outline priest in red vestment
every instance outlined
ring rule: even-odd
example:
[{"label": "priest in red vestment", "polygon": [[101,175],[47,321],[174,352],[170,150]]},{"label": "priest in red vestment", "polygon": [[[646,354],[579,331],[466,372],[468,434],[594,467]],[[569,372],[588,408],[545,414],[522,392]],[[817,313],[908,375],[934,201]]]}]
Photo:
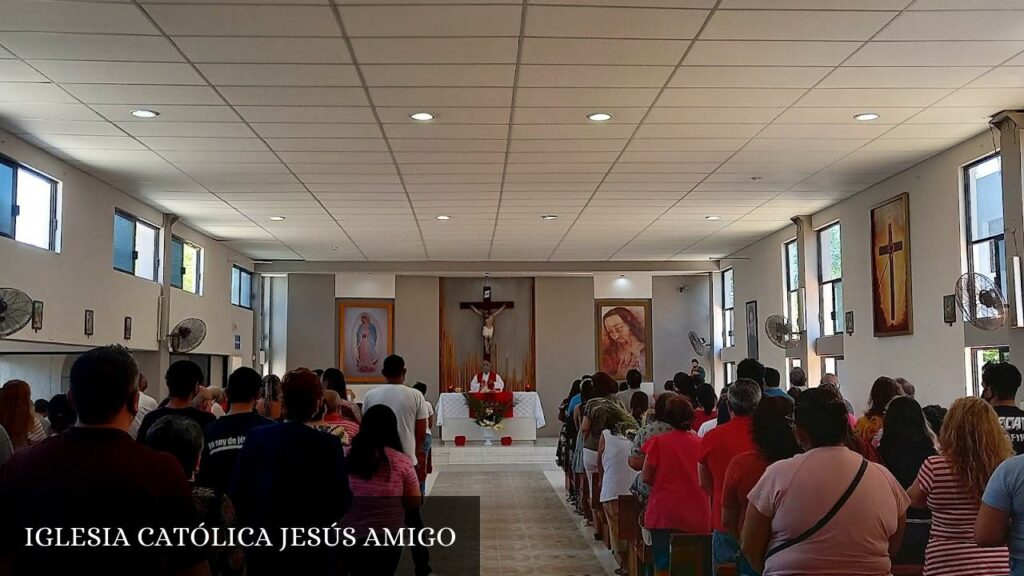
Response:
[{"label": "priest in red vestment", "polygon": [[488,360],[482,361],[482,371],[475,375],[470,385],[470,392],[499,392],[504,390],[504,383],[501,377],[496,373],[492,371],[492,363]]}]

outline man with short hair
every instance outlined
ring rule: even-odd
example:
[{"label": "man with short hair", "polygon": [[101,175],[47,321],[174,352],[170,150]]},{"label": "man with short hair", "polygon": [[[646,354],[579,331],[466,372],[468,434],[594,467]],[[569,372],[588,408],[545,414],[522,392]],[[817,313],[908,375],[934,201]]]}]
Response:
[{"label": "man with short hair", "polygon": [[843,401],[849,415],[856,415],[852,404],[844,397],[842,395],[840,388],[840,381],[838,376],[833,373],[825,373],[822,377],[819,387],[820,386],[830,385],[835,387]]},{"label": "man with short hair", "polygon": [[213,414],[214,396],[208,387],[200,386],[192,400],[191,405],[198,410]]},{"label": "man with short hair", "polygon": [[[132,439],[128,432],[138,406],[138,368],[128,349],[114,345],[89,350],[76,358],[70,373],[70,398],[78,413],[79,424],[13,456],[0,470],[0,573],[21,574],[56,574],[101,573],[105,575],[169,574],[180,575],[209,575],[209,570],[202,550],[189,544],[183,547],[140,547],[136,538],[141,528],[169,531],[198,525],[190,487],[178,462],[170,455],[158,453]],[[24,547],[26,528],[57,528],[88,527],[124,530],[130,547]]]},{"label": "man with short hair", "polygon": [[169,392],[169,398],[166,406],[153,410],[143,418],[139,428],[138,439],[143,443],[149,429],[159,418],[169,415],[177,415],[194,420],[204,431],[216,418],[212,413],[192,407],[192,401],[199,392],[203,379],[203,374],[199,366],[189,360],[179,360],[170,365],[165,375],[165,379]]},{"label": "man with short hair", "polygon": [[[420,458],[425,458],[423,451],[426,430],[430,414],[424,396],[418,391],[405,385],[406,369],[404,358],[397,355],[390,355],[383,361],[382,372],[387,384],[374,388],[365,394],[363,404],[364,413],[374,405],[383,405],[389,407],[396,415],[403,452],[411,458],[414,467],[418,465]],[[415,546],[412,551],[416,576],[426,576],[432,573],[429,563],[429,552],[425,547]],[[423,523],[419,507],[413,507],[406,510],[406,526],[410,528],[423,528]],[[425,482],[421,479],[421,492]]]},{"label": "man with short hair", "polygon": [[250,367],[239,367],[229,377],[226,393],[229,403],[228,413],[209,425],[205,432],[199,472],[196,478],[196,483],[222,493],[227,490],[239,455],[250,431],[257,427],[275,424],[274,420],[259,415],[254,409],[262,383],[261,375]]},{"label": "man with short hair", "polygon": [[731,416],[729,421],[710,430],[701,440],[701,453],[698,464],[699,485],[712,496],[713,558],[715,569],[722,564],[733,563],[740,548],[736,537],[724,530],[722,520],[722,496],[726,470],[735,456],[756,449],[752,437],[752,415],[762,397],[759,384],[752,379],[741,378],[730,386],[727,393]]},{"label": "man with short hair", "polygon": [[139,429],[143,420],[146,415],[159,407],[159,402],[154,398],[145,393],[148,389],[148,380],[144,374],[140,373],[138,382],[139,398],[139,404],[138,409],[129,431],[133,438],[137,438]]},{"label": "man with short hair", "polygon": [[737,380],[742,379],[748,379],[753,381],[763,388],[765,381],[765,366],[757,360],[752,358],[746,358],[738,363],[736,372]]},{"label": "man with short hair", "polygon": [[499,392],[504,390],[504,382],[500,375],[492,371],[492,363],[489,359],[484,359],[481,364],[481,371],[473,377],[470,386],[470,392]]},{"label": "man with short hair", "polygon": [[[319,431],[308,425],[321,409],[323,390],[319,377],[308,369],[297,369],[286,374],[281,385],[285,421],[249,429],[227,491],[236,507],[240,526],[268,530],[273,537],[279,539],[282,528],[324,528],[340,521],[350,506],[352,497],[343,447],[339,437]],[[323,576],[337,574],[338,548],[329,546],[291,548],[281,551],[272,547],[254,547],[247,550],[247,571],[249,576],[292,574]]]},{"label": "man with short hair", "polygon": [[986,364],[982,372],[982,386],[991,392],[991,397],[989,401],[999,418],[1000,423],[1009,436],[1016,454],[1024,454],[1024,412],[1016,404],[1016,395],[1022,381],[1021,373],[1014,365],[1004,362]]},{"label": "man with short hair", "polygon": [[802,367],[796,366],[789,371],[789,382],[790,388],[797,388],[802,390],[800,391],[806,390],[808,380],[806,372]]},{"label": "man with short hair", "polygon": [[[618,392],[616,396],[619,401],[625,408],[629,409],[632,398],[635,393],[641,391],[642,379],[642,375],[637,369],[630,369],[626,374],[626,389]],[[653,402],[648,398],[649,404],[653,406]]]},{"label": "man with short hair", "polygon": [[763,391],[763,397],[780,397],[792,400],[792,397],[780,388],[781,376],[780,372],[773,368],[767,367],[765,369],[765,385]]},{"label": "man with short hair", "polygon": [[705,369],[701,366],[699,361],[696,357],[691,360],[691,368],[690,373],[691,377],[698,379],[702,382],[706,382],[706,373]]}]

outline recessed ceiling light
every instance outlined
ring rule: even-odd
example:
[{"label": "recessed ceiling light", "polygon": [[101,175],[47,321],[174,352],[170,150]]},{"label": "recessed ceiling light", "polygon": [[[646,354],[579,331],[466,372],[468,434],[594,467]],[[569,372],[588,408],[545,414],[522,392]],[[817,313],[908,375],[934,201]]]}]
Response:
[{"label": "recessed ceiling light", "polygon": [[717,221],[721,220],[721,216],[711,215],[707,215],[709,216],[705,216],[705,219],[709,221]]},{"label": "recessed ceiling light", "polygon": [[427,112],[414,112],[409,115],[411,119],[418,121],[430,121],[435,119],[435,114]]},{"label": "recessed ceiling light", "polygon": [[151,110],[145,109],[136,109],[131,111],[131,115],[138,118],[150,119],[159,116],[159,112]]},{"label": "recessed ceiling light", "polygon": [[447,221],[451,219],[451,217],[447,215],[440,215],[436,216],[436,219],[440,221]]},{"label": "recessed ceiling light", "polygon": [[272,221],[283,221],[287,218],[284,216],[271,216],[269,219]]},{"label": "recessed ceiling light", "polygon": [[860,121],[870,121],[877,120],[880,116],[879,114],[872,112],[864,112],[854,116],[854,119]]},{"label": "recessed ceiling light", "polygon": [[557,220],[560,217],[556,214],[545,214],[541,216],[541,219],[547,221]]},{"label": "recessed ceiling light", "polygon": [[334,251],[338,250],[338,246],[332,246],[329,248],[333,251]]},{"label": "recessed ceiling light", "polygon": [[609,121],[612,117],[611,113],[599,112],[587,114],[587,118],[592,121],[598,122],[602,122]]}]

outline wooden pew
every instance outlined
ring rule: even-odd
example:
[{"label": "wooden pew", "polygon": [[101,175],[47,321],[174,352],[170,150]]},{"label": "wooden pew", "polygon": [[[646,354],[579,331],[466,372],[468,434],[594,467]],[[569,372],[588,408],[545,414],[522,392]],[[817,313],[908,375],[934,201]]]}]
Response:
[{"label": "wooden pew", "polygon": [[619,515],[617,525],[619,537],[627,542],[627,548],[625,554],[626,566],[624,566],[630,576],[640,576],[644,573],[643,568],[649,553],[645,550],[647,547],[643,540],[639,522],[639,503],[634,495],[620,496],[618,497]]},{"label": "wooden pew", "polygon": [[919,565],[893,565],[891,571],[892,576],[921,576],[923,572],[923,566]]},{"label": "wooden pew", "polygon": [[713,574],[712,547],[712,535],[699,535],[676,533],[671,536],[670,553],[670,576],[705,576]]}]

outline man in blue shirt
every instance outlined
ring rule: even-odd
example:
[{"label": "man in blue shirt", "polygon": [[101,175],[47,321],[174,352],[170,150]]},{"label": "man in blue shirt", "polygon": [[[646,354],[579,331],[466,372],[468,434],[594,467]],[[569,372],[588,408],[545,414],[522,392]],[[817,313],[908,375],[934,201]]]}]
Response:
[{"label": "man in blue shirt", "polygon": [[781,397],[789,399],[792,403],[792,397],[780,388],[781,379],[781,375],[779,371],[769,367],[765,367],[765,372],[763,396],[768,397]]},{"label": "man in blue shirt", "polygon": [[995,470],[985,490],[977,518],[975,530],[975,540],[978,545],[984,547],[1009,546],[1011,576],[1024,576],[1024,456],[1018,456],[1005,461]]}]

